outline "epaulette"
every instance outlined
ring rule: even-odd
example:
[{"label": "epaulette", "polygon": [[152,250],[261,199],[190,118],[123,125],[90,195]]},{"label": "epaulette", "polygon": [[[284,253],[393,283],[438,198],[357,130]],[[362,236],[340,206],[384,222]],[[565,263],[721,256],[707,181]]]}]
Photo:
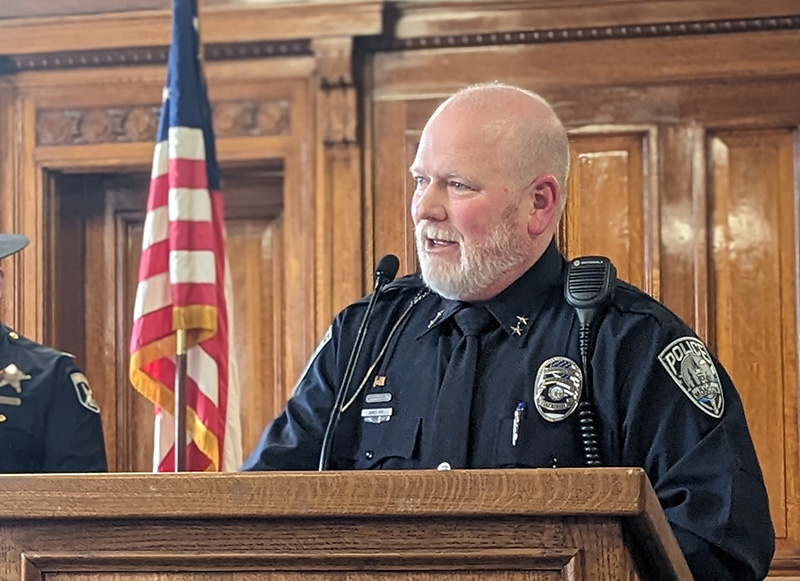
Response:
[{"label": "epaulette", "polygon": [[19,348],[55,358],[64,357],[75,359],[75,355],[71,353],[59,350],[49,346],[38,343],[19,334],[12,329],[4,325],[0,325],[0,331],[6,336],[10,343],[15,345]]},{"label": "epaulette", "polygon": [[649,317],[659,324],[664,325],[674,324],[678,317],[658,301],[640,289],[628,283],[618,280],[615,290],[614,297],[612,304],[616,308],[621,312],[626,313],[637,314]]}]

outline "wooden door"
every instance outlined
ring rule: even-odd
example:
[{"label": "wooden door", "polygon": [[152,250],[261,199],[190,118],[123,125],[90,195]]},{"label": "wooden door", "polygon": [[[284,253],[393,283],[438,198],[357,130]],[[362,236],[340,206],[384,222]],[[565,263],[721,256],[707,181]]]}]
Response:
[{"label": "wooden door", "polygon": [[[131,327],[149,175],[143,172],[51,176],[55,188],[53,220],[54,228],[52,292],[60,299],[50,304],[52,344],[76,354],[77,361],[91,380],[102,410],[110,467],[113,471],[150,471],[152,467],[153,433],[153,405],[134,390],[127,379],[128,359],[127,345]],[[245,453],[252,449],[264,426],[281,410],[286,396],[281,370],[283,347],[281,328],[284,299],[283,273],[285,268],[283,208],[283,172],[280,163],[224,167],[222,188],[226,204],[227,251],[233,282],[233,336],[242,392],[242,442]]]}]

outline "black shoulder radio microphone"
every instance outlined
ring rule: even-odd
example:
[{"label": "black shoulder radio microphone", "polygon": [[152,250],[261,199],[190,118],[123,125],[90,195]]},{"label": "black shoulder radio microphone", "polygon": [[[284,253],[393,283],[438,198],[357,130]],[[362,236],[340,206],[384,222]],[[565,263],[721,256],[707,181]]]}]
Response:
[{"label": "black shoulder radio microphone", "polygon": [[375,279],[374,290],[371,296],[357,333],[355,341],[339,388],[336,393],[335,399],[326,428],[321,447],[319,459],[318,470],[323,471],[328,469],[332,447],[334,431],[339,421],[342,405],[351,385],[356,363],[359,357],[364,341],[368,324],[378,297],[384,286],[394,280],[399,268],[399,260],[395,255],[387,254],[381,258],[375,270]]},{"label": "black shoulder radio microphone", "polygon": [[600,440],[597,431],[597,424],[592,392],[593,382],[591,363],[595,330],[593,325],[596,315],[602,312],[612,298],[616,282],[616,269],[608,258],[599,256],[587,256],[571,260],[567,267],[565,290],[566,301],[576,310],[580,325],[579,346],[585,385],[585,397],[581,398],[578,408],[581,441],[587,466],[602,466],[602,453]]}]

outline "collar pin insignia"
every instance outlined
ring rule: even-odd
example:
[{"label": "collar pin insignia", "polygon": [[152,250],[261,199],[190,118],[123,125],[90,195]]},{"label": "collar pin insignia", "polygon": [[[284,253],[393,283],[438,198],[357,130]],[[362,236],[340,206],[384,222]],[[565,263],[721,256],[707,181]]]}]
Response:
[{"label": "collar pin insignia", "polygon": [[428,328],[431,328],[441,317],[444,313],[444,310],[439,310],[436,314],[433,319],[432,318],[428,324]]}]

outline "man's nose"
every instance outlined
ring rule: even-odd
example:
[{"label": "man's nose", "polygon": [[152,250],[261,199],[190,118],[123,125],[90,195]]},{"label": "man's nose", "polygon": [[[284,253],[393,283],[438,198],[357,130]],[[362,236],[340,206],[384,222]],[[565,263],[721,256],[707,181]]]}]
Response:
[{"label": "man's nose", "polygon": [[427,184],[424,188],[418,189],[415,193],[412,203],[412,217],[415,224],[423,220],[436,221],[442,221],[447,218],[446,199],[446,190],[443,188],[434,180]]}]

